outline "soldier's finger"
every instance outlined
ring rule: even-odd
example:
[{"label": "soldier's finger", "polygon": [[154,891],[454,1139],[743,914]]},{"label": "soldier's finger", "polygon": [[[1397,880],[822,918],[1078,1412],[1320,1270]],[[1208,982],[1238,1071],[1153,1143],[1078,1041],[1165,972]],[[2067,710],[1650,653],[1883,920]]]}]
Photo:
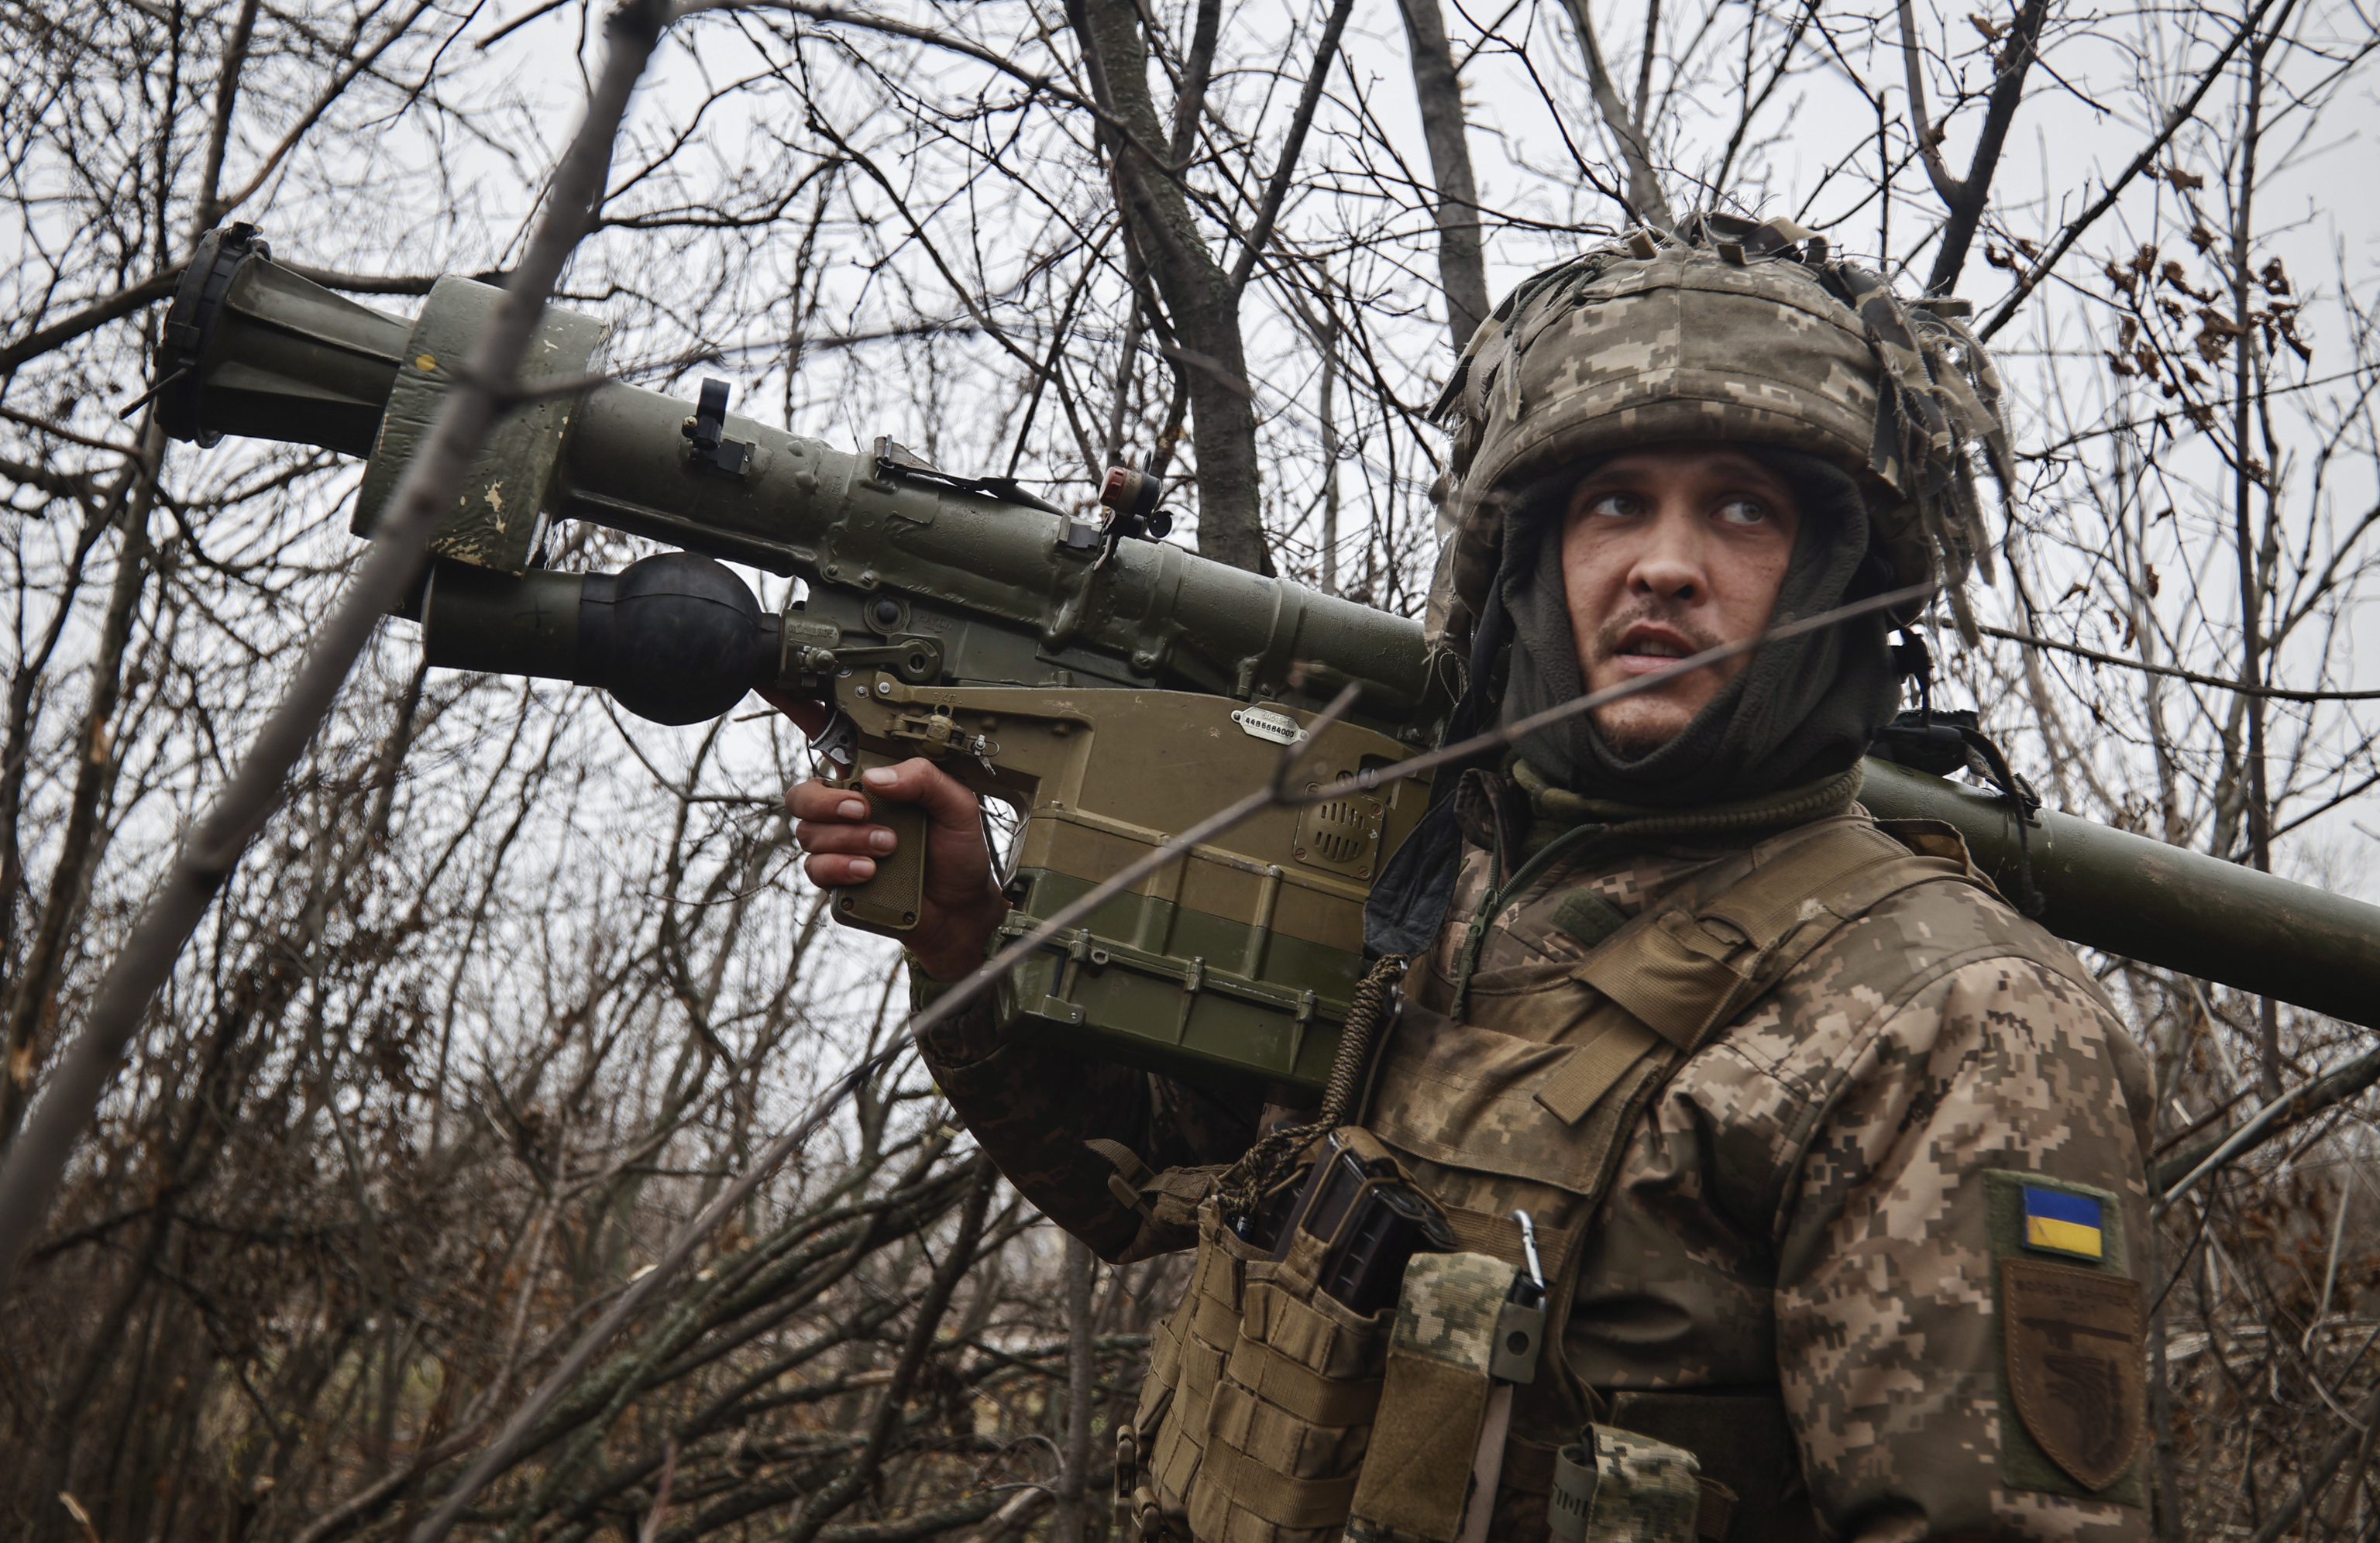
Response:
[{"label": "soldier's finger", "polygon": [[806,853],[880,856],[895,849],[897,843],[894,832],[883,825],[797,822],[795,833],[796,843]]},{"label": "soldier's finger", "polygon": [[821,781],[813,780],[795,784],[787,790],[783,798],[788,810],[798,820],[820,821],[853,821],[866,820],[869,810],[867,799],[851,790],[831,787]]},{"label": "soldier's finger", "polygon": [[812,882],[822,887],[843,887],[863,882],[874,877],[877,866],[873,858],[820,854],[808,858],[804,865],[805,873]]}]

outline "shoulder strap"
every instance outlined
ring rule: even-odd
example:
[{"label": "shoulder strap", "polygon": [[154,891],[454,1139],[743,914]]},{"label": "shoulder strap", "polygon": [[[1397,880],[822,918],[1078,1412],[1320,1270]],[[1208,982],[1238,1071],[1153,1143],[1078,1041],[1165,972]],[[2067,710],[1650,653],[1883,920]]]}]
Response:
[{"label": "shoulder strap", "polygon": [[1768,989],[1841,926],[1902,889],[1940,879],[1980,884],[1968,863],[1920,853],[1870,823],[1823,825],[1714,894],[1687,892],[1632,922],[1580,964],[1578,976],[1678,1048],[1687,1051]]}]

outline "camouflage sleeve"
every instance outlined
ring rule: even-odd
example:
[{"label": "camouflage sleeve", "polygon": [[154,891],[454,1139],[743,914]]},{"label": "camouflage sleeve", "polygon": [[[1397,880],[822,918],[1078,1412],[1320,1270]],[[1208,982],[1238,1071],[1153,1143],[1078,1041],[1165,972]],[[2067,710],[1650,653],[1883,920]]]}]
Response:
[{"label": "camouflage sleeve", "polygon": [[[2010,1363],[2002,1341],[2002,1259],[2027,1253],[2022,1218],[2027,1182],[2109,1193],[2101,1221],[2109,1255],[2095,1267],[2112,1278],[2127,1241],[2142,1239],[2149,1223],[2141,1128],[2150,1105],[2145,1058],[2095,992],[2036,962],[2012,956],[1970,960],[1925,985],[1896,1010],[1871,1001],[1882,1022],[1851,1041],[1852,1062],[1810,1129],[1780,1208],[1776,1292],[1777,1350],[1786,1400],[1819,1513],[1833,1535],[1864,1540],[1970,1537],[2131,1543],[2150,1535],[2138,1455],[2145,1450],[2138,1332],[2128,1342],[2110,1332],[2065,1346],[2105,1353],[2073,1376],[2100,1381],[2050,1384],[2021,1419],[2010,1396]],[[2066,1461],[2087,1470],[2095,1462],[2130,1470],[2085,1489],[2044,1455],[2061,1441]],[[2038,1277],[2070,1282],[2082,1272],[2072,1261],[2031,1259]],[[2045,1409],[2066,1427],[2036,1443],[2030,1434]],[[2129,1241],[2128,1273],[2145,1275],[2146,1253]],[[2121,1279],[2096,1289],[2136,1305]],[[2054,1345],[2031,1353],[2061,1376]]]},{"label": "camouflage sleeve", "polygon": [[[972,1136],[1027,1200],[1110,1261],[1121,1257],[1140,1232],[1140,1216],[1110,1192],[1113,1166],[1083,1144],[1097,1137],[1120,1142],[1154,1168],[1234,1160],[1254,1139],[1259,1106],[1241,1107],[1177,1082],[1002,1035],[994,1027],[988,1001],[920,1035],[919,1049],[938,1085]],[[921,1006],[940,990],[912,966],[912,1003]]]}]

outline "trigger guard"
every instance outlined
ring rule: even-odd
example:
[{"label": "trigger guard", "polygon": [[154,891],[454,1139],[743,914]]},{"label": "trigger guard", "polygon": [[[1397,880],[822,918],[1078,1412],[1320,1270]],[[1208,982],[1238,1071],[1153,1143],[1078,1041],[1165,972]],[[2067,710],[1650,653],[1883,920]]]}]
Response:
[{"label": "trigger guard", "polygon": [[821,775],[833,778],[847,777],[856,769],[858,746],[858,727],[838,702],[834,704],[832,716],[826,725],[810,743],[816,771]]}]

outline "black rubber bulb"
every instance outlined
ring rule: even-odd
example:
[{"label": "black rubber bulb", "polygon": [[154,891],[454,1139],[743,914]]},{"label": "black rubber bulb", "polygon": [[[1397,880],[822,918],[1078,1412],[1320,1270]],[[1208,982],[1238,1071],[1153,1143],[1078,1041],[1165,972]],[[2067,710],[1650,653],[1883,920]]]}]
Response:
[{"label": "black rubber bulb", "polygon": [[732,709],[752,686],[773,678],[777,643],[773,618],[765,617],[750,589],[725,565],[699,554],[679,552],[640,559],[615,576],[589,576],[580,606],[577,680],[604,687],[630,713],[668,725],[692,724],[716,717]]}]

